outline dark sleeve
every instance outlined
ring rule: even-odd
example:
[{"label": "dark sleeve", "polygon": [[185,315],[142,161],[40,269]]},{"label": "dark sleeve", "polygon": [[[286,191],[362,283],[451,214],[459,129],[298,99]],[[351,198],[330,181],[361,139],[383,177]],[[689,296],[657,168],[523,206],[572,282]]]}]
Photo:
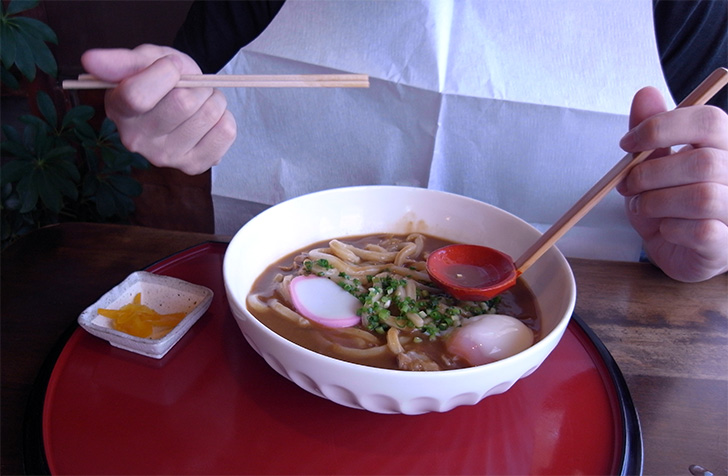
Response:
[{"label": "dark sleeve", "polygon": [[281,8],[283,1],[249,1],[233,0],[229,1],[209,0],[196,0],[191,6],[185,21],[177,34],[174,43],[175,48],[188,54],[196,61],[204,73],[216,73],[237,53],[239,49],[252,41],[264,30]]},{"label": "dark sleeve", "polygon": [[[728,67],[728,0],[654,0],[654,15],[657,44],[665,78],[675,101],[680,102],[704,79],[713,71],[720,67]],[[728,90],[724,87],[710,103],[719,107],[728,112]]]}]

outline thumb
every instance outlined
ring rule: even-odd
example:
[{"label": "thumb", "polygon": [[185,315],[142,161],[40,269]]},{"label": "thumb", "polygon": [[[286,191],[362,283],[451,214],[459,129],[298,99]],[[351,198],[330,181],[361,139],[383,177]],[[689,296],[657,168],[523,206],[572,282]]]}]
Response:
[{"label": "thumb", "polygon": [[629,128],[631,129],[635,127],[646,119],[652,116],[667,110],[666,105],[661,93],[656,88],[650,87],[645,87],[637,92],[633,100],[630,113]]},{"label": "thumb", "polygon": [[655,115],[665,112],[667,108],[665,101],[661,93],[656,88],[650,87],[645,87],[637,92],[633,99],[630,112],[629,123],[629,132],[620,140],[620,146],[625,150],[629,152],[634,152],[638,151],[639,147],[636,128],[646,120]]}]

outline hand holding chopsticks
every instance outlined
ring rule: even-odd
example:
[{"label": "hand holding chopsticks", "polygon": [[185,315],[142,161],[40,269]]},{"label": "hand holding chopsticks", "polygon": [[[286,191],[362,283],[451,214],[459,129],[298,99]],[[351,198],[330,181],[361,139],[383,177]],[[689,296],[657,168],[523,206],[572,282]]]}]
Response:
[{"label": "hand holding chopsticks", "polygon": [[[360,74],[274,75],[230,75],[198,74],[196,75],[182,75],[176,86],[180,88],[214,87],[218,88],[223,87],[276,88],[369,88],[369,76]],[[93,75],[81,74],[77,80],[63,80],[63,89],[107,89],[117,87],[117,83],[103,81],[96,79]]]}]

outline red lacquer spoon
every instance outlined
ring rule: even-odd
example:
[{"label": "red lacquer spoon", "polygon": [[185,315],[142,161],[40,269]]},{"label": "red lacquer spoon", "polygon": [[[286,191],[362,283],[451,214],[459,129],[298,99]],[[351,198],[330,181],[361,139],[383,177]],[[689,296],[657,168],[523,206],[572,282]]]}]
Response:
[{"label": "red lacquer spoon", "polygon": [[[463,244],[446,246],[437,250],[430,255],[427,261],[427,269],[430,276],[437,284],[457,299],[478,301],[489,300],[514,285],[518,277],[523,273],[584,216],[625,177],[633,167],[647,158],[655,150],[647,150],[634,155],[627,154],[528,249],[514,262],[510,256],[497,250],[483,246]],[[708,76],[698,87],[676,107],[683,107],[704,104],[728,83],[728,68],[719,68]]]}]

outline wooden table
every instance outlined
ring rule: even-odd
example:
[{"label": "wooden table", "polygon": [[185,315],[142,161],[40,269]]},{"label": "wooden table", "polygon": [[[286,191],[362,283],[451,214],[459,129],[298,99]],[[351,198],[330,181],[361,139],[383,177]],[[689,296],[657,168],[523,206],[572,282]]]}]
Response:
[{"label": "wooden table", "polygon": [[[644,443],[644,474],[689,474],[689,465],[697,464],[717,474],[728,474],[728,274],[702,283],[686,284],[672,281],[651,265],[571,259],[578,290],[576,313],[598,335],[620,366],[641,419]],[[38,446],[43,383],[52,368],[53,359],[82,309],[131,273],[176,252],[205,241],[227,241],[229,237],[127,226],[84,224],[66,224],[49,227],[26,236],[4,251],[1,255],[2,353],[2,474],[17,474],[40,470],[41,455],[32,453]]]}]

